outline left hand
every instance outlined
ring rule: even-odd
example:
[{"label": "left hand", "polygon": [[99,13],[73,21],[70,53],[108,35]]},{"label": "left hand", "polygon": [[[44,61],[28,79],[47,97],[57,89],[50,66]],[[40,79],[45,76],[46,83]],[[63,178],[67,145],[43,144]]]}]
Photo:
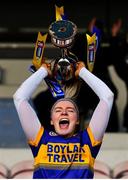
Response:
[{"label": "left hand", "polygon": [[52,74],[51,69],[51,64],[49,63],[42,63],[42,65],[41,66],[45,68],[47,71],[49,76],[53,75]]},{"label": "left hand", "polygon": [[84,62],[80,61],[76,63],[76,67],[75,76],[78,77],[79,75],[80,70],[84,67],[85,67],[85,66]]}]

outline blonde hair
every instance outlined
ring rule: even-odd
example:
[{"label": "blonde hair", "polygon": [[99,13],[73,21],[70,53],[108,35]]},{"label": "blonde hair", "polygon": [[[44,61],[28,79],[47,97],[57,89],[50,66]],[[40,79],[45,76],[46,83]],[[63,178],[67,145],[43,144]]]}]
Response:
[{"label": "blonde hair", "polygon": [[63,89],[63,90],[65,94],[65,98],[72,98],[74,101],[78,95],[80,89],[81,83],[81,81],[76,79],[73,80],[75,81],[69,84],[65,84],[62,89]]}]

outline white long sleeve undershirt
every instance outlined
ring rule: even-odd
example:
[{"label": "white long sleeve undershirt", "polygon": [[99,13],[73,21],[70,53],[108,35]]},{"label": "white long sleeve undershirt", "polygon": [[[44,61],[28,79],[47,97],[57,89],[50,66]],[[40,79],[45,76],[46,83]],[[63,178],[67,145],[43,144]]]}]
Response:
[{"label": "white long sleeve undershirt", "polygon": [[[79,76],[89,85],[89,86],[95,93],[99,98],[100,100],[94,112],[90,121],[89,125],[92,131],[95,138],[95,140],[101,140],[105,132],[106,128],[108,124],[109,118],[111,111],[114,96],[112,92],[105,83],[89,71],[84,67],[80,70]],[[91,102],[91,99],[90,100]]]},{"label": "white long sleeve undershirt", "polygon": [[[35,112],[29,103],[29,100],[33,93],[42,81],[48,74],[47,70],[43,67],[40,68],[40,69],[33,74],[27,79],[23,82],[16,92],[13,97],[15,106],[17,110],[22,127],[25,133],[28,140],[35,140],[36,137],[39,130],[41,126],[40,122]],[[46,102],[41,102],[44,103]]]}]

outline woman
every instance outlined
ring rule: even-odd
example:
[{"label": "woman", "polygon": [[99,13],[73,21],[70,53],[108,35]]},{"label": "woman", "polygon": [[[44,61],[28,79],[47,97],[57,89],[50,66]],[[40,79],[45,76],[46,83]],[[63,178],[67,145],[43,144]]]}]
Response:
[{"label": "woman", "polygon": [[79,114],[78,109],[75,103],[71,99],[63,98],[56,101],[51,110],[51,125],[54,125],[55,132],[51,132],[47,130],[42,127],[38,118],[34,110],[29,103],[29,99],[35,90],[45,77],[51,74],[51,72],[45,64],[41,64],[43,65],[21,85],[14,95],[14,101],[20,120],[22,126],[31,147],[35,162],[34,167],[34,174],[33,178],[83,178],[87,179],[93,178],[94,172],[94,162],[100,148],[101,144],[108,122],[112,106],[113,100],[113,94],[111,90],[106,86],[106,84],[86,69],[83,62],[78,62],[76,67],[75,76],[82,78],[95,93],[99,98],[99,102],[93,114],[88,127],[84,130],[80,132],[76,132],[76,128],[79,123]]}]

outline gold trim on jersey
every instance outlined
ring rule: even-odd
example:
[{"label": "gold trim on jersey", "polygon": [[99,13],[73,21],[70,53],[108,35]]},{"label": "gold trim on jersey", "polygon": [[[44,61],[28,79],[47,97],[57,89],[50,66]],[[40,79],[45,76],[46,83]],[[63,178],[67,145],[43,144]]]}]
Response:
[{"label": "gold trim on jersey", "polygon": [[61,170],[68,169],[69,167],[70,170],[87,169],[91,170],[93,173],[94,169],[95,168],[93,168],[88,164],[81,164],[83,165],[79,164],[70,164],[72,165],[68,164],[69,165],[65,164],[58,164],[60,165],[53,164],[49,166],[49,164],[45,164],[41,163],[43,164],[39,164],[34,167],[35,172],[36,171],[41,168],[45,169],[49,170],[48,169],[52,170],[56,169],[55,170],[59,169],[57,170]]},{"label": "gold trim on jersey", "polygon": [[38,146],[40,140],[44,132],[44,128],[42,127],[41,127],[37,134],[36,138],[34,139],[36,140],[31,141],[33,140],[28,141],[29,144],[36,147],[37,146]]},{"label": "gold trim on jersey", "polygon": [[102,141],[99,141],[95,140],[95,138],[90,127],[88,127],[87,130],[89,136],[93,147],[94,146],[101,144]]}]

